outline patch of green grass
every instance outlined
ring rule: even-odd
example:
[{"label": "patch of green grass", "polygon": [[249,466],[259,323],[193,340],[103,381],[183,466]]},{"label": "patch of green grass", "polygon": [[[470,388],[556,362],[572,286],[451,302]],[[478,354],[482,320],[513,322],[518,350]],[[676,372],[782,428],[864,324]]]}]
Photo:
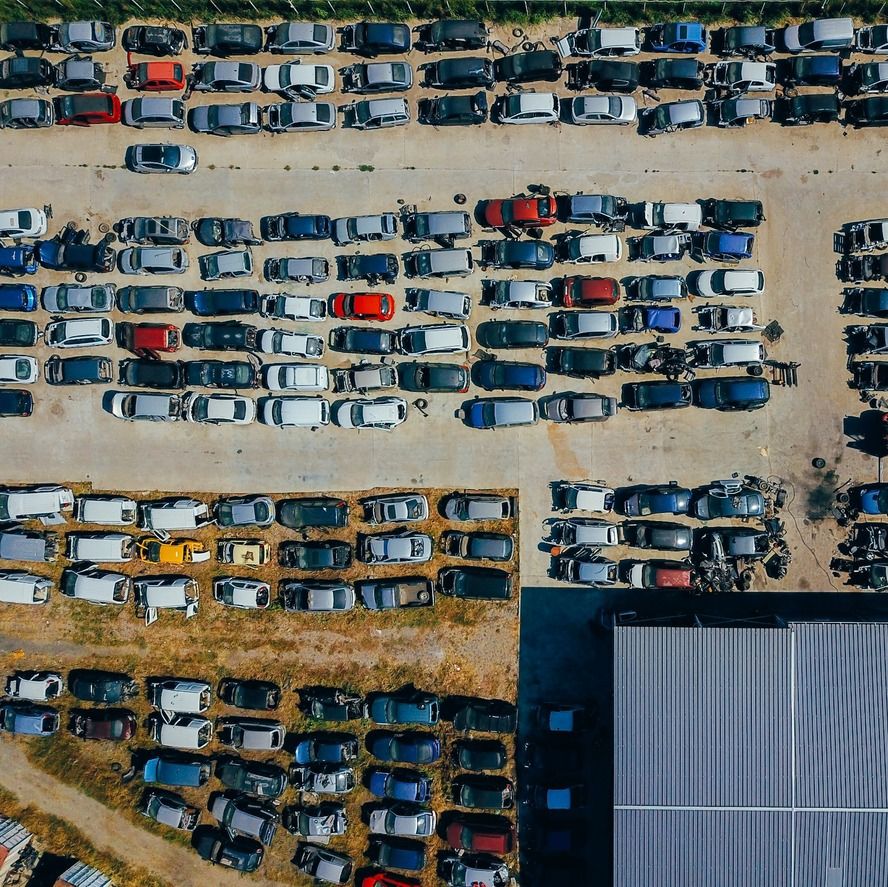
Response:
[{"label": "patch of green grass", "polygon": [[375,168],[373,165],[366,164],[362,164],[358,166],[359,170],[363,172],[373,172]]}]

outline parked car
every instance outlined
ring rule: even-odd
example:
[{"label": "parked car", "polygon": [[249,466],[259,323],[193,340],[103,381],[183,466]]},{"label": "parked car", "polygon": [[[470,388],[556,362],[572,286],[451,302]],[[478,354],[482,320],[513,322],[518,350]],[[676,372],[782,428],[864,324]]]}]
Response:
[{"label": "parked car", "polygon": [[190,129],[195,132],[227,137],[242,134],[255,134],[261,131],[262,123],[262,114],[260,106],[255,101],[236,104],[199,105],[191,108],[188,113],[188,124]]},{"label": "parked car", "polygon": [[665,133],[675,132],[681,130],[699,128],[705,124],[705,111],[702,103],[697,100],[681,100],[679,101],[663,103],[654,108],[643,109],[639,116],[642,134],[653,137]]},{"label": "parked car", "polygon": [[273,133],[320,131],[326,131],[336,127],[336,107],[333,103],[324,101],[314,102],[299,101],[282,103],[265,106],[265,124],[267,129]]},{"label": "parked car", "polygon": [[73,95],[60,96],[53,99],[53,105],[57,124],[83,126],[118,123],[121,119],[121,103],[117,95],[102,93],[81,93]]},{"label": "parked car", "polygon": [[184,145],[154,144],[141,144],[128,147],[125,156],[125,165],[131,171],[138,173],[160,173],[189,174],[197,168],[198,156],[194,148]]},{"label": "parked car", "polygon": [[195,53],[212,55],[224,57],[232,55],[250,55],[260,52],[264,43],[262,30],[258,25],[234,23],[217,23],[197,26],[192,28],[192,46]]},{"label": "parked car", "polygon": [[557,95],[552,93],[541,93],[524,91],[497,98],[491,110],[491,119],[498,123],[514,125],[537,124],[557,124],[560,119],[560,101]]},{"label": "parked car", "polygon": [[596,58],[624,57],[638,54],[641,49],[641,34],[637,27],[612,27],[608,28],[588,27],[569,33],[562,39],[551,38],[561,57],[578,56]]},{"label": "parked car", "polygon": [[363,714],[374,723],[382,725],[403,724],[416,724],[430,726],[438,722],[440,714],[440,700],[437,695],[419,690],[407,688],[393,693],[378,692],[369,694],[366,698]]},{"label": "parked car", "polygon": [[266,41],[265,50],[274,54],[323,54],[333,49],[335,42],[335,32],[331,25],[313,22],[283,22],[266,28]]},{"label": "parked car", "polygon": [[356,589],[365,607],[371,610],[381,610],[411,607],[425,607],[434,605],[434,588],[430,580],[419,577],[395,577],[391,579],[375,579],[361,580],[356,583]]},{"label": "parked car", "polygon": [[51,48],[55,50],[70,53],[83,53],[107,51],[111,50],[116,44],[116,36],[114,26],[107,21],[85,21],[62,22],[52,27],[52,41]]},{"label": "parked car", "polygon": [[514,542],[511,536],[498,533],[450,531],[441,536],[441,550],[449,556],[472,560],[488,560],[506,562],[512,559],[514,552]]},{"label": "parked car", "polygon": [[495,59],[493,66],[493,73],[497,81],[515,84],[527,83],[537,81],[549,81],[553,82],[559,80],[562,72],[562,64],[560,56],[552,50],[534,50],[530,51],[514,53]]},{"label": "parked car", "polygon": [[399,273],[398,257],[392,254],[378,253],[377,254],[344,256],[338,258],[340,278],[344,280],[365,280],[372,286],[382,283],[392,284],[396,281]]},{"label": "parked car", "polygon": [[45,128],[53,125],[55,121],[55,115],[52,103],[48,100],[32,98],[14,98],[0,103],[0,128],[15,129],[26,129]]},{"label": "parked car", "polygon": [[389,98],[358,101],[346,106],[344,112],[346,125],[358,130],[371,130],[388,128],[405,125],[410,121],[410,110],[407,101],[402,98],[389,99]]},{"label": "parked car", "polygon": [[421,65],[418,70],[423,72],[423,85],[429,88],[446,89],[492,88],[495,82],[493,64],[489,59],[479,56],[457,56]]},{"label": "parked car", "polygon": [[198,92],[249,92],[258,89],[262,81],[262,72],[258,64],[243,62],[226,62],[200,63],[193,65],[191,77],[192,89]]},{"label": "parked car", "polygon": [[694,58],[671,58],[667,57],[643,62],[639,65],[639,74],[643,85],[655,89],[667,88],[691,91],[699,89],[703,86],[705,66],[702,62]]},{"label": "parked car", "polygon": [[398,364],[396,381],[403,390],[416,392],[465,393],[468,389],[470,377],[468,367],[464,365],[448,363],[402,362]]},{"label": "parked car", "polygon": [[784,27],[780,33],[781,48],[788,53],[797,54],[802,52],[823,51],[839,52],[850,48],[854,41],[854,25],[851,18],[825,18],[811,20],[803,23]]},{"label": "parked car", "polygon": [[355,24],[350,24],[338,29],[341,39],[341,47],[343,51],[365,56],[372,57],[382,54],[400,54],[409,52],[411,48],[411,29],[405,24],[400,23],[363,21]]},{"label": "parked car", "polygon": [[209,828],[201,831],[195,831],[195,837],[192,843],[195,850],[200,857],[212,863],[241,872],[252,872],[257,870],[261,864],[264,852],[262,845],[253,839],[240,836],[231,837],[226,830]]},{"label": "parked car", "polygon": [[353,609],[355,604],[355,594],[352,586],[344,582],[321,580],[313,580],[301,582],[282,582],[280,589],[284,610],[295,612],[343,612]]},{"label": "parked car", "polygon": [[809,93],[777,99],[774,105],[774,118],[785,125],[808,125],[816,123],[830,123],[839,121],[840,111],[840,102],[834,93]]},{"label": "parked car", "polygon": [[367,751],[379,760],[399,763],[426,764],[434,763],[441,755],[441,744],[438,738],[432,734],[418,731],[393,732],[380,730],[371,732],[366,739]]},{"label": "parked car", "polygon": [[762,408],[770,399],[770,386],[768,380],[747,376],[702,379],[695,383],[694,399],[697,406],[725,411],[750,411]]},{"label": "parked car", "polygon": [[460,411],[462,420],[468,427],[486,430],[499,428],[532,425],[538,421],[539,411],[535,402],[524,398],[516,397],[502,397],[498,398],[477,398],[470,402]]},{"label": "parked car", "polygon": [[446,831],[446,839],[449,845],[455,849],[496,853],[503,855],[512,852],[515,842],[515,826],[509,821],[504,819],[500,822],[481,818],[468,814],[459,814],[449,822]]},{"label": "parked car", "polygon": [[440,570],[438,576],[438,589],[441,594],[448,595],[466,600],[509,600],[512,594],[512,577],[508,572],[494,568],[482,567],[453,567]]},{"label": "parked car", "polygon": [[570,105],[570,118],[573,123],[579,125],[596,125],[603,124],[626,125],[636,122],[638,117],[638,111],[635,99],[630,96],[612,95],[581,95],[572,99]]},{"label": "parked car", "polygon": [[178,55],[184,48],[187,42],[185,32],[173,27],[150,25],[135,25],[124,29],[121,42],[124,49],[130,53],[150,54],[160,57]]},{"label": "parked car", "polygon": [[537,364],[514,361],[485,360],[477,363],[473,369],[473,373],[476,384],[488,391],[503,390],[540,391],[546,384],[546,373],[545,368]]},{"label": "parked car", "polygon": [[136,729],[136,718],[133,712],[127,709],[105,708],[107,709],[78,709],[72,710],[69,722],[69,728],[71,733],[78,738],[119,742],[127,741],[135,735]]},{"label": "parked car", "polygon": [[683,515],[689,513],[691,498],[691,491],[673,482],[666,485],[646,485],[627,491],[621,498],[618,510],[623,514],[629,517],[634,517],[661,514]]}]

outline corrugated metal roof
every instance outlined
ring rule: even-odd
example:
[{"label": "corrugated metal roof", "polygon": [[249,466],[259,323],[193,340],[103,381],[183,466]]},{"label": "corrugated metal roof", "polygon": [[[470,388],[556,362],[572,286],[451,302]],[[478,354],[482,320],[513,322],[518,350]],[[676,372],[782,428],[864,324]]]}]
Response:
[{"label": "corrugated metal roof", "polygon": [[76,862],[59,876],[54,887],[113,887],[110,878],[98,870],[82,862]]},{"label": "corrugated metal roof", "polygon": [[794,623],[785,628],[619,628],[615,629],[614,688],[615,750],[614,887],[785,887],[888,887],[888,625],[859,623]]},{"label": "corrugated metal roof", "polygon": [[12,851],[21,844],[28,841],[32,836],[30,832],[18,822],[10,818],[0,817],[0,847],[4,848],[8,851]]}]

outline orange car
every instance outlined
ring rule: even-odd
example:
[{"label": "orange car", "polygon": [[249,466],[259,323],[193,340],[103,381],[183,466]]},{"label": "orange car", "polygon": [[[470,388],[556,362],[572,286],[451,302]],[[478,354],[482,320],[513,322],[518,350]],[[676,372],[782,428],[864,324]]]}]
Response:
[{"label": "orange car", "polygon": [[384,293],[337,293],[332,298],[330,313],[337,318],[384,321],[390,320],[393,316],[395,311],[394,300],[391,295]]},{"label": "orange car", "polygon": [[185,75],[184,66],[178,62],[153,61],[130,64],[124,80],[129,88],[144,91],[177,91],[185,89]]}]

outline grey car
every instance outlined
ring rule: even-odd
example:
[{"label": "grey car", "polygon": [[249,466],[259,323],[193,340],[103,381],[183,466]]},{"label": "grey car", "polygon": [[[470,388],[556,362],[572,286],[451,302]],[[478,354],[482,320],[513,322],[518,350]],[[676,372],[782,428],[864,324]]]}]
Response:
[{"label": "grey car", "polygon": [[416,805],[402,802],[390,805],[381,805],[370,810],[368,820],[370,834],[380,834],[404,837],[428,837],[433,836],[437,819],[435,812]]},{"label": "grey car", "polygon": [[118,266],[121,273],[126,274],[180,274],[185,272],[189,266],[188,255],[184,249],[178,246],[168,247],[138,246],[128,248],[121,251],[118,256]]},{"label": "grey car", "polygon": [[407,212],[403,218],[404,239],[415,243],[432,240],[440,242],[446,241],[448,245],[454,240],[470,236],[472,230],[470,217],[465,211],[439,211],[435,212]]},{"label": "grey car", "polygon": [[54,108],[51,102],[44,99],[27,97],[29,98],[13,98],[0,103],[0,128],[17,129],[32,129],[52,126],[55,120]]},{"label": "grey car", "polygon": [[196,169],[198,161],[198,154],[193,147],[185,145],[157,144],[141,144],[129,146],[125,155],[125,165],[130,171],[138,173],[162,173],[189,174]]},{"label": "grey car", "polygon": [[388,62],[357,63],[341,69],[340,74],[343,79],[342,91],[363,94],[406,91],[412,87],[414,79],[412,67],[404,61]]},{"label": "grey car", "polygon": [[323,131],[335,128],[336,124],[336,106],[330,102],[319,101],[317,102],[289,102],[270,105],[265,108],[265,114],[266,126],[268,130],[275,133],[309,131]]},{"label": "grey car", "polygon": [[331,25],[311,22],[283,22],[266,28],[266,50],[274,54],[301,54],[305,53],[322,54],[331,51],[335,43],[335,31]]},{"label": "grey car", "polygon": [[45,287],[41,295],[41,299],[44,310],[54,313],[77,312],[109,312],[114,307],[116,287],[114,284],[83,285],[71,284],[62,284],[54,286]]},{"label": "grey car", "polygon": [[497,533],[450,531],[443,534],[441,541],[441,550],[449,556],[472,560],[490,560],[500,562],[508,561],[512,559],[514,552],[514,540],[510,535]]},{"label": "grey car", "polygon": [[114,26],[108,22],[100,21],[76,21],[72,22],[63,22],[55,26],[51,49],[71,53],[109,51],[115,46],[116,38]]},{"label": "grey car", "polygon": [[192,131],[227,137],[240,134],[254,134],[261,131],[261,109],[255,101],[238,104],[224,104],[197,106],[191,109],[188,114],[188,123]]},{"label": "grey car", "polygon": [[266,527],[274,523],[275,517],[275,505],[271,498],[264,496],[248,496],[223,499],[215,505],[215,515],[217,523],[223,527],[234,527],[253,526]]},{"label": "grey car", "polygon": [[307,843],[299,843],[292,861],[297,870],[319,881],[337,885],[350,883],[353,869],[353,861],[349,856]]},{"label": "grey car", "polygon": [[638,548],[671,551],[691,551],[693,543],[693,535],[690,527],[676,522],[660,521],[640,521],[638,522],[627,522],[622,525],[625,538],[628,544]]},{"label": "grey car", "polygon": [[250,92],[258,89],[261,83],[261,71],[258,65],[253,63],[230,61],[198,63],[192,69],[193,81],[193,90],[198,91],[227,92]]},{"label": "grey car", "polygon": [[291,612],[343,612],[355,608],[355,590],[349,583],[329,580],[310,580],[301,582],[297,581],[286,581],[281,583],[280,592],[284,609]]},{"label": "grey car", "polygon": [[387,241],[396,237],[398,230],[396,217],[392,212],[375,215],[355,216],[336,219],[333,223],[332,235],[333,243],[339,246],[360,242]]},{"label": "grey car", "polygon": [[234,792],[215,793],[210,799],[209,811],[219,823],[234,834],[252,838],[267,846],[271,844],[276,832],[278,813],[264,804]]},{"label": "grey car", "polygon": [[364,512],[364,519],[369,523],[375,525],[386,523],[394,523],[420,521],[426,520],[429,515],[428,498],[422,493],[407,493],[372,497],[362,500],[361,504]]},{"label": "grey car", "polygon": [[159,97],[141,97],[125,101],[122,106],[122,121],[125,125],[140,129],[145,128],[159,128],[182,129],[185,124],[185,107],[183,102],[178,99]]}]

